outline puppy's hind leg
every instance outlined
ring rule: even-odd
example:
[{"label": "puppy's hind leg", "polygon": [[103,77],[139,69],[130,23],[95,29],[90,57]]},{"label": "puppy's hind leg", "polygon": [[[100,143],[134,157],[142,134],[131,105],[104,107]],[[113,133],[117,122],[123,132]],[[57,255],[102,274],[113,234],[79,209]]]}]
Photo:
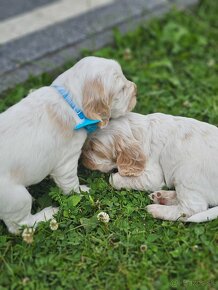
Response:
[{"label": "puppy's hind leg", "polygon": [[193,215],[203,211],[207,210],[207,202],[202,198],[201,194],[196,191],[187,189],[183,186],[180,186],[176,188],[177,200],[177,204],[173,205],[152,204],[147,206],[147,211],[152,214],[153,217],[156,218],[166,220],[170,220],[174,221],[176,220],[187,221],[188,218]]},{"label": "puppy's hind leg", "polygon": [[31,214],[32,202],[32,198],[31,196],[24,186],[20,185],[12,184],[8,181],[0,185],[0,197],[1,201],[0,208],[0,217],[5,223],[10,233],[18,233],[21,226],[24,225],[31,227],[36,226],[38,222],[47,220],[51,219],[53,215],[59,210],[59,209],[50,207],[44,209],[38,213],[34,215]]},{"label": "puppy's hind leg", "polygon": [[174,205],[178,204],[177,196],[175,191],[171,191],[159,190],[160,191],[156,191],[150,194],[149,197],[153,202],[154,204],[169,205]]}]

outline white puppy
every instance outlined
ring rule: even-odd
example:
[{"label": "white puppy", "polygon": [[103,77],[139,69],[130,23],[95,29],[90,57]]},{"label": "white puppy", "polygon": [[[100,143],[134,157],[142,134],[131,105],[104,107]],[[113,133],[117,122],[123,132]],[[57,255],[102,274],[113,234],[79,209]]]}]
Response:
[{"label": "white puppy", "polygon": [[116,118],[131,110],[136,104],[136,88],[135,84],[127,80],[123,74],[120,65],[113,60],[94,57],[85,57],[74,66],[59,76],[53,83],[57,88],[50,86],[38,89],[0,115],[0,217],[6,224],[10,232],[16,233],[21,225],[33,226],[39,222],[50,219],[57,209],[49,207],[34,215],[31,214],[32,198],[26,188],[43,180],[47,175],[51,175],[59,187],[68,195],[71,191],[89,190],[86,186],[80,186],[77,174],[78,161],[82,146],[87,136],[86,129],[73,130],[77,122],[81,122],[80,118],[65,99],[66,96],[78,106],[88,118],[101,120],[99,127],[106,125],[111,117]]},{"label": "white puppy", "polygon": [[[190,222],[200,222],[215,219],[218,215],[218,128],[214,126],[193,119],[162,114],[158,113],[145,116],[134,113],[129,113],[125,116],[111,121],[108,127],[103,130],[92,134],[85,144],[83,152],[83,162],[85,166],[91,169],[96,169],[105,172],[109,172],[114,168],[118,168],[118,173],[111,175],[110,180],[111,184],[117,189],[124,188],[130,188],[139,190],[156,191],[149,195],[155,204],[150,205],[146,208],[154,217],[166,220],[175,220],[179,219]],[[175,191],[167,191],[161,190],[165,184],[169,188],[175,188]],[[217,207],[209,209],[212,205]]]}]

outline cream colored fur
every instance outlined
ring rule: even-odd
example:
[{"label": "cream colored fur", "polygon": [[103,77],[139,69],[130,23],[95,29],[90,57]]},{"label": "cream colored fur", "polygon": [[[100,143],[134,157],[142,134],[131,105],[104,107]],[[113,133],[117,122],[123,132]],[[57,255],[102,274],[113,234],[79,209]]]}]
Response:
[{"label": "cream colored fur", "polygon": [[[218,128],[212,125],[188,118],[172,116],[158,113],[145,116],[134,113],[128,113],[123,117],[111,121],[108,127],[101,131],[95,132],[87,141],[83,150],[83,162],[88,168],[108,172],[114,168],[118,168],[118,173],[112,174],[110,178],[111,185],[117,189],[125,188],[150,191],[154,191],[150,196],[151,200],[155,203],[147,207],[148,212],[156,218],[167,220],[182,220],[188,222],[202,222],[217,218],[218,214]],[[125,172],[121,170],[118,157],[121,151],[125,158]],[[117,152],[117,135],[122,141],[122,145]],[[165,184],[170,188],[175,188],[175,191],[169,191],[161,190]]]},{"label": "cream colored fur", "polygon": [[[49,174],[66,195],[72,192],[88,191],[86,185],[80,185],[77,174],[78,160],[87,135],[85,128],[74,132],[74,127],[79,118],[54,88],[50,87],[43,87],[35,91],[0,115],[0,217],[6,224],[10,232],[17,233],[21,225],[34,226],[39,222],[50,219],[58,209],[49,207],[36,214],[31,214],[32,198],[26,188],[43,180]],[[99,126],[106,125],[111,117],[117,118],[133,108],[136,101],[136,89],[135,84],[127,80],[123,74],[120,66],[117,61],[94,57],[86,57],[58,77],[52,84],[63,86],[70,92],[75,103],[90,117],[94,117],[102,121]]]}]

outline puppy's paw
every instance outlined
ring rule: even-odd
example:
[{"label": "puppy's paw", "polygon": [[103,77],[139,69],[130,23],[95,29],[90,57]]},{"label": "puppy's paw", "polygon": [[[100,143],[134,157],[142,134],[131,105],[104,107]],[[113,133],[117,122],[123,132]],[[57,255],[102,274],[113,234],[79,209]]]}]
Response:
[{"label": "puppy's paw", "polygon": [[80,188],[80,192],[89,192],[90,190],[91,189],[87,186],[85,185],[80,185],[79,188]]},{"label": "puppy's paw", "polygon": [[158,191],[154,192],[150,194],[149,193],[149,197],[153,202],[155,204],[160,204],[165,205],[166,203],[166,198],[164,198],[162,193],[161,191]]},{"label": "puppy's paw", "polygon": [[51,207],[48,207],[44,209],[40,212],[42,216],[43,215],[44,216],[44,220],[47,221],[52,219],[54,215],[58,212],[59,208],[58,207],[54,207],[50,206]]},{"label": "puppy's paw", "polygon": [[52,217],[57,213],[59,209],[58,207],[54,207],[50,206],[50,207],[45,208],[31,217],[31,219],[28,219],[28,218],[22,221],[23,222],[19,224],[22,225],[32,226],[35,228],[39,222],[43,222],[48,221],[54,218]]},{"label": "puppy's paw", "polygon": [[149,197],[153,202],[154,204],[167,205],[172,205],[177,204],[176,193],[175,191],[164,191],[160,190],[162,191],[157,191],[150,194]]},{"label": "puppy's paw", "polygon": [[118,181],[120,175],[118,174],[120,173],[113,173],[115,174],[111,174],[109,178],[109,182],[112,187],[116,189],[121,189],[121,186],[119,186],[120,184]]}]

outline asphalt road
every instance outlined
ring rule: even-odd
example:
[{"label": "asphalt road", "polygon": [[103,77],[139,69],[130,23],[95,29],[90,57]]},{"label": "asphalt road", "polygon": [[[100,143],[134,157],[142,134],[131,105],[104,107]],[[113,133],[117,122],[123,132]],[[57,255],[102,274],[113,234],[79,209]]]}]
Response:
[{"label": "asphalt road", "polygon": [[143,21],[148,20],[155,16],[159,16],[168,11],[175,4],[179,7],[184,8],[190,5],[197,4],[197,0],[119,0],[0,0],[0,92],[4,91],[18,83],[25,81],[29,75],[38,75],[42,73],[51,71],[63,64],[70,59],[79,57],[81,50],[85,48],[90,50],[94,50],[112,42],[113,36],[112,28],[117,27],[124,33],[127,31],[132,30]]}]

